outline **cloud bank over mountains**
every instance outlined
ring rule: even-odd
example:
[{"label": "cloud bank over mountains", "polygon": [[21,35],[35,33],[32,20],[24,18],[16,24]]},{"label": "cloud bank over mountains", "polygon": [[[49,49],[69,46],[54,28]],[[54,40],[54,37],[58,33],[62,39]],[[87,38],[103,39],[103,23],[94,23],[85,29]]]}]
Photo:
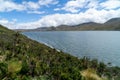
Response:
[{"label": "cloud bank over mountains", "polygon": [[[39,0],[36,2],[24,0],[23,1],[22,3],[17,3],[12,0],[0,0],[0,5],[3,5],[1,6],[0,7],[0,12],[7,12],[9,15],[9,12],[16,11],[21,12],[23,11],[27,13],[28,14],[33,14],[31,13],[38,14],[43,14],[46,12],[43,10],[41,11],[40,9],[44,6],[50,7],[52,5],[56,5],[55,9],[54,7],[53,10],[54,11],[56,12],[46,15],[43,16],[37,20],[32,22],[24,22],[26,23],[19,22],[18,24],[17,19],[14,19],[10,21],[5,18],[0,19],[0,24],[7,26],[8,28],[15,29],[31,29],[39,27],[46,27],[62,25],[76,25],[81,23],[90,22],[104,23],[106,21],[112,18],[119,17],[120,17],[120,0],[86,0],[69,0],[61,6],[58,5],[61,5],[59,0]],[[65,13],[60,13],[60,12],[64,12]]]}]

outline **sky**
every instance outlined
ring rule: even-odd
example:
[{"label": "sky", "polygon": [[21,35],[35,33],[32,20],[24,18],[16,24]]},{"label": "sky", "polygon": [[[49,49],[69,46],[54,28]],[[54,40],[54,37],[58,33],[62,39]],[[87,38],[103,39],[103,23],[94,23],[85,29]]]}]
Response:
[{"label": "sky", "polygon": [[10,29],[32,29],[40,27],[46,27],[64,25],[75,25],[88,22],[92,22],[103,23],[112,18],[120,17],[120,0],[0,0],[0,23]]}]

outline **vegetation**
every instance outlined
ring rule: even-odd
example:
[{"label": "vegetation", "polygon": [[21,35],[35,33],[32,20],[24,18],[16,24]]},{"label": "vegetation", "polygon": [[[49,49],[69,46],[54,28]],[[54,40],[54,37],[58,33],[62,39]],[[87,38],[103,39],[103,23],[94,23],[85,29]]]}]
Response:
[{"label": "vegetation", "polygon": [[86,80],[106,80],[101,78],[95,73],[97,72],[93,69],[88,69],[81,72],[82,77],[83,75],[83,80],[85,79]]},{"label": "vegetation", "polygon": [[112,80],[113,78],[116,80],[120,80],[120,68],[118,67],[112,67],[108,66],[101,62],[99,62],[95,59],[96,60],[91,60],[88,58],[84,57],[80,59],[77,58],[61,51],[59,52],[55,49],[53,49],[47,46],[30,39],[29,39],[25,36],[20,34],[20,33],[12,31],[0,25],[0,80]]}]

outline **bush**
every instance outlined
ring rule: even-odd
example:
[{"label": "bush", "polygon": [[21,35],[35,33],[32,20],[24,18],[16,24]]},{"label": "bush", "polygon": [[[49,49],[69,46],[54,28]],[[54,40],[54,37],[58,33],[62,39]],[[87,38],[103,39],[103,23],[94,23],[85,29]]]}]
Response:
[{"label": "bush", "polygon": [[4,78],[7,74],[8,69],[7,68],[7,64],[5,63],[0,63],[0,80],[2,80],[2,78]]}]

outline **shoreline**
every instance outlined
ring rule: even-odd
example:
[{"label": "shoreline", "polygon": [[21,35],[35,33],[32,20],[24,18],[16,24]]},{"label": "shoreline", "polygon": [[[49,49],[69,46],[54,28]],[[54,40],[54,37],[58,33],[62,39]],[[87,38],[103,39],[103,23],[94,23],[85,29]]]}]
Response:
[{"label": "shoreline", "polygon": [[65,53],[67,53],[75,57],[81,58],[86,57],[91,59],[92,60],[96,59],[100,62],[104,62],[105,64],[112,63],[112,66],[120,66],[118,65],[117,65],[109,61],[105,61],[102,59],[96,58],[92,58],[89,56],[83,56],[83,55],[79,57],[80,56],[73,55],[69,52],[65,52],[64,50],[58,49],[54,46],[50,45],[48,41],[48,43],[43,40],[39,41],[41,40],[38,40],[34,39],[29,36],[28,36],[23,33],[21,34],[29,38],[30,39],[37,41],[39,43],[49,47],[52,49],[54,49],[59,52],[61,52],[61,51]]},{"label": "shoreline", "polygon": [[32,37],[27,36],[23,33],[20,33],[23,35],[32,40],[34,40],[40,43],[41,44],[45,45],[53,49],[55,49],[59,52],[62,50],[57,49],[51,45],[47,43],[42,41],[38,41],[34,39],[30,38]]},{"label": "shoreline", "polygon": [[59,53],[60,51],[61,50],[57,49],[51,45],[47,43],[40,41],[39,43],[43,44],[53,49],[56,49]]}]

